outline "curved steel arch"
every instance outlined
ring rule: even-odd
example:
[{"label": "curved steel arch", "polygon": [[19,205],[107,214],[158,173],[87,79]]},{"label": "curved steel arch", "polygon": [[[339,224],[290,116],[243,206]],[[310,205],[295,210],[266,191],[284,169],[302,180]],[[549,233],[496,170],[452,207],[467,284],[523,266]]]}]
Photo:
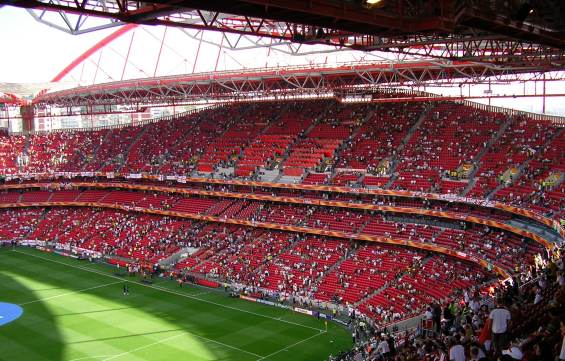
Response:
[{"label": "curved steel arch", "polygon": [[69,64],[52,79],[52,82],[58,82],[68,74],[75,68],[80,64],[87,59],[92,55],[126,33],[132,30],[138,26],[137,24],[128,24],[119,28],[114,32],[107,36],[101,40],[78,57]]}]

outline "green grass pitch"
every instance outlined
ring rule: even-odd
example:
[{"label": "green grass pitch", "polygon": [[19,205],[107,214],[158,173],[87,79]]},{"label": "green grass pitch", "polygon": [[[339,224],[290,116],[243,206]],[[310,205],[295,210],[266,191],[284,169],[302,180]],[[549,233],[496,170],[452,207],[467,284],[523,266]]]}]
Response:
[{"label": "green grass pitch", "polygon": [[[351,347],[351,339],[347,330],[329,321],[327,333],[323,321],[286,310],[230,298],[218,291],[192,286],[180,289],[173,281],[158,280],[150,286],[137,283],[134,279],[117,277],[109,266],[79,261],[30,249],[0,249],[0,302],[18,304],[25,310],[21,318],[0,327],[0,360],[19,361],[110,361],[181,360],[185,361],[218,360],[264,361],[287,360],[306,361],[327,360],[328,355]],[[130,296],[122,295],[123,280],[129,280]]]}]

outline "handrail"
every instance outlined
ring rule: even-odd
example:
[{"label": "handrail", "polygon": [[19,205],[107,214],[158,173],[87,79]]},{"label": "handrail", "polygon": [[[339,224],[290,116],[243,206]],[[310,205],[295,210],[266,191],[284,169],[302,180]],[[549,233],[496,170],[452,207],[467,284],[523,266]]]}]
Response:
[{"label": "handrail", "polygon": [[122,178],[129,181],[139,179],[155,181],[173,181],[181,184],[192,183],[200,183],[241,186],[273,188],[280,189],[341,193],[355,195],[389,196],[407,198],[416,198],[437,201],[453,202],[475,206],[496,209],[528,218],[545,225],[551,227],[565,240],[565,230],[558,221],[547,217],[529,209],[518,207],[500,202],[466,197],[462,197],[451,194],[428,193],[422,192],[356,188],[336,186],[323,186],[300,184],[290,184],[236,180],[228,180],[201,178],[195,178],[183,176],[170,175],[132,174],[122,174],[118,172],[58,172],[54,173],[38,173],[6,175],[6,180],[26,180],[33,179],[38,181],[43,180],[54,180],[58,178],[64,178],[68,179],[90,177],[102,177],[108,179],[117,179]]},{"label": "handrail", "polygon": [[529,238],[539,243],[546,249],[552,249],[555,245],[551,242],[536,234],[498,221],[476,216],[461,214],[457,212],[441,211],[410,207],[383,206],[364,203],[354,203],[346,201],[337,201],[310,199],[306,199],[295,197],[263,195],[258,194],[235,192],[210,191],[206,190],[131,184],[111,182],[96,183],[92,182],[73,182],[71,183],[44,183],[26,184],[0,185],[0,189],[19,189],[38,188],[42,189],[49,188],[55,189],[78,188],[87,187],[91,188],[108,189],[116,188],[129,190],[152,191],[166,193],[230,198],[297,204],[308,206],[312,205],[316,206],[362,210],[397,213],[429,216],[490,226]]}]

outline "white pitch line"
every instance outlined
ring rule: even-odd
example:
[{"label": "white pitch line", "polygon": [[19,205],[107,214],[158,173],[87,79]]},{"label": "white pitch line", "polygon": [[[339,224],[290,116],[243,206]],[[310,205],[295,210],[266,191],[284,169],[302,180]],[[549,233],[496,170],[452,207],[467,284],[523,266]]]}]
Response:
[{"label": "white pitch line", "polygon": [[199,338],[203,339],[203,340],[218,344],[225,347],[249,354],[256,357],[261,357],[261,355],[235,347],[221,342],[191,333],[184,331],[185,332],[189,335]]},{"label": "white pitch line", "polygon": [[195,334],[185,331],[181,331],[183,333],[165,338],[161,340],[145,345],[129,351],[124,352],[120,354],[112,356],[101,361],[107,361],[115,359],[147,348],[157,345],[178,337],[185,336],[191,336],[202,339],[208,342],[214,343],[224,347],[239,351],[256,357],[261,357],[261,355],[248,351],[242,349],[228,344],[226,344],[216,340],[208,338]]},{"label": "white pitch line", "polygon": [[258,361],[260,361],[266,359],[279,353],[289,349],[300,344],[310,340],[318,336],[326,333],[326,331],[323,331],[319,333],[311,336],[307,338],[290,345],[283,348],[268,355],[262,357],[257,360]]},{"label": "white pitch line", "polygon": [[23,303],[18,304],[22,306],[38,302],[46,301],[49,300],[74,294],[86,291],[100,288],[105,287],[119,283],[123,283],[118,281],[116,281],[118,282],[114,282],[106,284],[96,286],[74,291],[69,292],[44,298],[39,299]]},{"label": "white pitch line", "polygon": [[195,294],[190,295],[193,297],[200,296],[210,293],[210,291],[202,291],[204,292],[199,292]]},{"label": "white pitch line", "polygon": [[246,310],[231,306],[226,305],[211,301],[192,296],[192,295],[176,292],[162,287],[156,286],[153,287],[149,286],[148,287],[184,297],[197,300],[202,302],[229,309],[241,312],[246,313],[265,318],[293,325],[318,331],[323,331],[320,329],[313,327],[273,317],[251,311]]},{"label": "white pitch line", "polygon": [[[246,313],[265,318],[314,330],[318,331],[322,331],[324,330],[313,327],[281,319],[242,309],[226,305],[192,296],[191,295],[177,292],[162,287],[141,283],[135,283],[137,285],[158,290],[183,297],[193,299],[202,302],[215,305],[216,306],[241,312]],[[61,264],[73,268],[105,276],[111,278],[118,279],[124,282],[122,278],[84,267],[77,266],[43,257],[15,250],[12,251],[14,252],[51,262]]]},{"label": "white pitch line", "polygon": [[160,344],[175,338],[182,336],[184,334],[177,334],[179,335],[170,336],[161,340],[142,346],[113,356],[104,359],[101,361],[106,361],[115,359],[132,353],[138,351],[148,348],[155,345]]},{"label": "white pitch line", "polygon": [[82,357],[69,360],[71,361],[75,361],[84,360],[93,359],[104,358],[113,356],[115,355],[101,355],[99,356],[90,356]]}]

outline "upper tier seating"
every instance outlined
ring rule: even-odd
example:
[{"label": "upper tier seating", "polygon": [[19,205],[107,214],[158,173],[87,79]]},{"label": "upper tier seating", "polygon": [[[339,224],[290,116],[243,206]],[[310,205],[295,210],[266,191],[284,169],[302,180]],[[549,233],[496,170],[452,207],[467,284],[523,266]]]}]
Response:
[{"label": "upper tier seating", "polygon": [[558,217],[562,214],[565,209],[565,198],[563,193],[564,185],[562,182],[565,175],[565,136],[565,132],[560,131],[548,144],[539,151],[523,169],[516,182],[506,187],[499,189],[495,194],[495,198],[503,202],[514,204],[518,206],[531,208],[543,214],[548,213]]},{"label": "upper tier seating", "polygon": [[[253,105],[249,107],[242,106],[234,108],[230,114],[225,114],[228,126],[227,130],[208,145],[198,161],[198,171],[210,172],[218,165],[223,164],[227,164],[237,159],[245,148],[259,135],[264,128],[275,116],[278,107],[268,108],[257,105]],[[243,172],[246,174],[237,174],[240,176],[247,176],[249,172]]]},{"label": "upper tier seating", "polygon": [[379,105],[370,118],[362,124],[354,138],[348,142],[337,164],[337,168],[347,168],[369,170],[376,170],[381,160],[392,157],[392,156],[409,129],[414,125],[424,108],[422,104],[414,103],[406,103],[401,106],[392,103]]},{"label": "upper tier seating", "polygon": [[22,154],[25,143],[25,137],[21,136],[9,136],[3,133],[0,133],[0,174],[11,174],[20,172],[20,164],[25,163]]},{"label": "upper tier seating", "polygon": [[471,190],[468,195],[479,198],[487,196],[499,183],[499,177],[511,168],[516,167],[523,163],[540,149],[542,145],[556,133],[558,128],[554,127],[542,122],[534,123],[525,118],[517,117],[509,126],[501,136],[486,153],[483,157],[477,173],[477,180],[474,186]]},{"label": "upper tier seating", "polygon": [[429,110],[423,122],[415,131],[399,156],[400,162],[397,168],[399,179],[393,183],[393,188],[421,191],[431,191],[446,171],[454,171],[465,163],[470,163],[479,152],[495,134],[504,120],[504,114],[481,111],[466,106],[450,103],[442,103]]},{"label": "upper tier seating", "polygon": [[[234,177],[253,177],[259,167],[282,169],[281,174],[291,182],[345,186],[362,186],[457,194],[478,198],[488,197],[534,210],[558,219],[563,213],[562,190],[565,134],[560,128],[545,121],[536,121],[521,115],[507,115],[452,102],[438,102],[427,105],[418,103],[340,104],[330,100],[303,101],[228,105],[149,124],[113,129],[43,133],[25,136],[0,134],[0,174],[51,172],[91,172],[100,171],[173,175],[198,175],[193,172],[210,173],[221,167],[234,167]],[[470,171],[471,179],[458,179],[460,167]]]}]

